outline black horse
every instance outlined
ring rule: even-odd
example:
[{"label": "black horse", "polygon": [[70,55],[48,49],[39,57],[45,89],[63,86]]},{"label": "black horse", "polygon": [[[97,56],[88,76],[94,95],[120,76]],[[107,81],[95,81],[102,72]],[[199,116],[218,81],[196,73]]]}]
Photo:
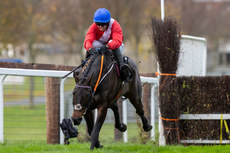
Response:
[{"label": "black horse", "polygon": [[[91,145],[90,149],[93,151],[94,147],[99,148],[104,147],[100,143],[98,139],[100,130],[104,122],[107,113],[107,109],[110,108],[113,110],[115,117],[115,127],[123,132],[126,131],[127,127],[126,125],[120,122],[117,104],[116,102],[119,97],[124,96],[129,99],[132,104],[135,108],[137,113],[140,117],[142,121],[143,125],[143,129],[146,131],[150,131],[152,127],[148,122],[144,114],[143,105],[141,100],[142,92],[142,88],[139,74],[136,66],[134,62],[130,58],[127,63],[130,65],[133,75],[132,81],[128,82],[123,82],[121,78],[117,67],[117,63],[111,51],[102,52],[99,51],[91,55],[85,65],[74,73],[74,77],[76,85],[73,91],[73,101],[74,111],[72,117],[75,125],[79,125],[84,115],[88,128],[88,132],[91,137]],[[95,125],[94,124],[94,119],[93,110],[98,109],[98,113]]]}]

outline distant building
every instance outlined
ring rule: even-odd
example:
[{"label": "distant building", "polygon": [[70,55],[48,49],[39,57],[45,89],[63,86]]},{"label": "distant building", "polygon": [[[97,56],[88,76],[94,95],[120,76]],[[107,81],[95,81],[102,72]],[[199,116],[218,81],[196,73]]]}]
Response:
[{"label": "distant building", "polygon": [[230,75],[230,42],[226,42],[228,43],[221,43],[217,51],[208,51],[207,54],[207,75]]}]

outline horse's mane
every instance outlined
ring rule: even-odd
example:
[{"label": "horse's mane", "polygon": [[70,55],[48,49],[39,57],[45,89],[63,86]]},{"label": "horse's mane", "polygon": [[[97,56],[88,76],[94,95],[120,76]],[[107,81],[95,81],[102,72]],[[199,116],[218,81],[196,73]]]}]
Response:
[{"label": "horse's mane", "polygon": [[94,54],[92,55],[91,55],[89,59],[87,61],[85,65],[83,66],[82,71],[83,77],[86,77],[87,76],[90,69],[95,59],[99,54]]},{"label": "horse's mane", "polygon": [[[91,68],[95,61],[95,60],[97,57],[103,55],[99,52],[95,53],[91,55],[90,56],[88,60],[87,60],[85,65],[83,66],[82,71],[82,75],[81,79],[83,79],[83,81],[87,79],[88,73],[90,72]],[[113,59],[113,55],[112,51],[108,51],[104,52],[105,57],[106,55],[111,57],[112,60],[115,60]],[[101,64],[98,64],[98,68],[100,65]]]}]

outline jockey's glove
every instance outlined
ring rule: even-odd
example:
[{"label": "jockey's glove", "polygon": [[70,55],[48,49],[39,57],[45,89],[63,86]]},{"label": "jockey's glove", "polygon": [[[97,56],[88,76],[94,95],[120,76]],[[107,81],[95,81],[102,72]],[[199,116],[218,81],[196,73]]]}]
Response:
[{"label": "jockey's glove", "polygon": [[101,47],[100,50],[102,53],[107,51],[108,50],[108,46],[106,45],[105,45]]},{"label": "jockey's glove", "polygon": [[97,52],[96,48],[91,48],[88,50],[89,54],[93,54]]}]

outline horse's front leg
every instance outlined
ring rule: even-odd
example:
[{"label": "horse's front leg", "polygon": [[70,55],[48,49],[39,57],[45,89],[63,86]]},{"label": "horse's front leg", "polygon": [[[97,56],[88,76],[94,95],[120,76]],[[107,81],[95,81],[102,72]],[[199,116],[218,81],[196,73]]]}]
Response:
[{"label": "horse's front leg", "polygon": [[87,126],[87,130],[89,135],[91,135],[92,129],[93,131],[94,123],[94,115],[92,110],[89,111],[88,110],[84,116]]},{"label": "horse's front leg", "polygon": [[98,109],[97,119],[92,132],[91,135],[91,145],[90,150],[93,150],[95,146],[96,146],[99,141],[98,139],[99,137],[99,133],[104,122],[107,114],[107,108],[109,107],[103,106],[102,106],[99,108]]},{"label": "horse's front leg", "polygon": [[[92,131],[94,126],[94,114],[92,110],[88,111],[87,112],[84,116],[87,126],[87,130],[89,135],[91,136]],[[97,148],[101,148],[104,146],[100,145],[100,144],[99,140],[97,143],[96,141],[95,147]]]},{"label": "horse's front leg", "polygon": [[112,103],[111,107],[110,107],[113,111],[115,118],[115,126],[119,131],[124,132],[127,130],[127,125],[123,123],[120,122],[120,118],[118,108],[117,101],[113,103]]}]

